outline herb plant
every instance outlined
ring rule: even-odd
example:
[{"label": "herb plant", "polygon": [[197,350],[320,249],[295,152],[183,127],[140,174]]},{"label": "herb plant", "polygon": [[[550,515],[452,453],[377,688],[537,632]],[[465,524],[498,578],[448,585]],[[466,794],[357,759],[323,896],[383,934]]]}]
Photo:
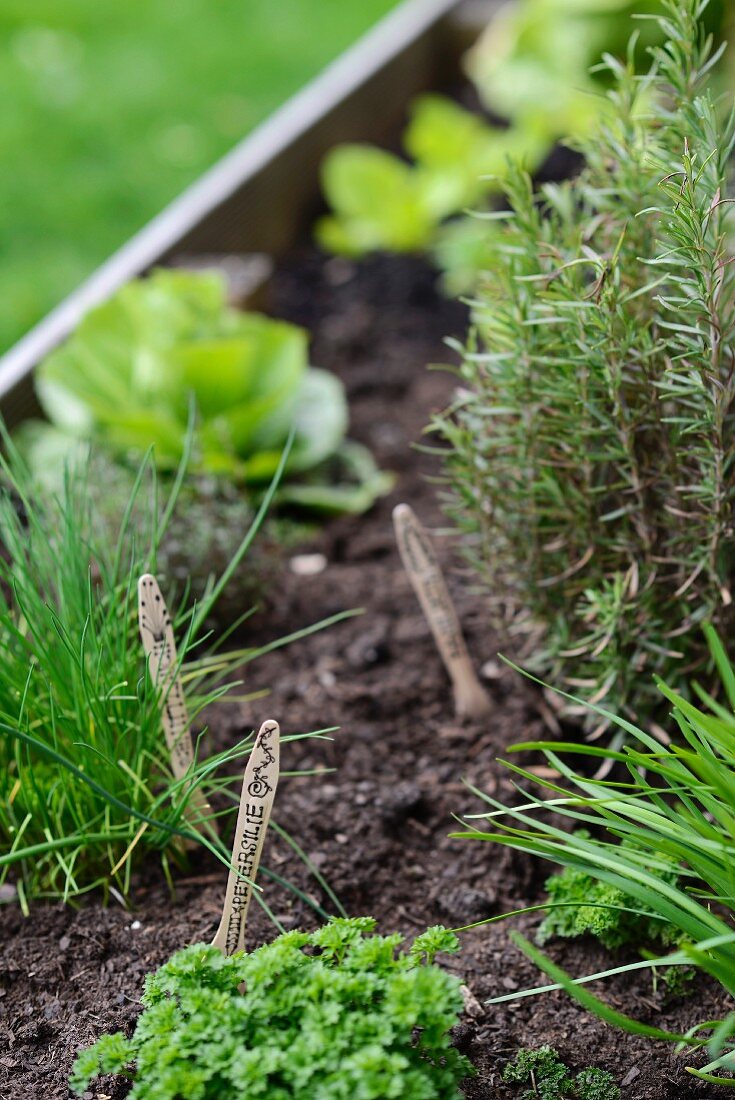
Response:
[{"label": "herb plant", "polygon": [[[145,462],[116,529],[97,521],[88,490],[88,467],[78,462],[68,468],[59,496],[42,491],[5,436],[8,458],[0,458],[0,637],[4,673],[0,679],[0,883],[11,874],[24,909],[30,899],[47,896],[67,899],[98,887],[124,901],[130,890],[132,869],[156,853],[166,869],[185,860],[184,840],[206,843],[228,865],[229,853],[206,824],[195,830],[187,813],[195,789],[227,807],[228,779],[214,777],[220,764],[250,752],[250,737],[228,751],[204,760],[197,737],[194,768],[181,780],[174,779],[162,731],[159,691],[147,672],[137,620],[137,577],[157,569],[157,556],[184,473],[183,465],[167,504],[160,503],[154,469]],[[225,654],[205,645],[203,624],[228,577],[238,568],[257,530],[262,512],[247,531],[222,578],[212,578],[196,608],[172,607],[187,705],[195,730],[205,707],[230,692],[233,672],[258,655],[255,650]]]},{"label": "herb plant", "polygon": [[520,1094],[520,1100],[620,1100],[620,1090],[609,1072],[591,1067],[584,1069],[573,1076],[560,1058],[556,1050],[547,1044],[535,1049],[521,1049],[514,1060],[504,1068],[503,1081],[512,1085],[531,1085]]},{"label": "herb plant", "polygon": [[175,469],[184,452],[192,397],[198,416],[191,469],[243,483],[256,492],[270,484],[291,431],[294,437],[277,500],[323,511],[363,511],[388,487],[388,479],[377,471],[368,451],[345,438],[348,416],[344,390],[336,375],[308,366],[307,334],[301,328],[257,314],[240,312],[226,305],[224,282],[217,275],[161,270],[131,283],[85,317],[69,340],[42,363],[36,374],[36,389],[43,409],[58,431],[37,423],[24,430],[25,448],[33,465],[42,472],[66,442],[94,438],[122,453],[140,457],[153,445],[156,463],[162,471]]},{"label": "herb plant", "polygon": [[458,1082],[473,1071],[469,1062],[452,1047],[448,1033],[462,1007],[460,981],[433,963],[437,953],[457,951],[456,936],[436,926],[417,938],[407,954],[396,954],[403,937],[374,935],[375,922],[370,918],[335,919],[313,933],[289,932],[249,954],[226,957],[216,948],[199,944],[180,951],[144,983],[143,1010],[131,1040],[120,1033],[105,1036],[78,1057],[71,1078],[72,1089],[81,1094],[99,1073],[124,1073],[134,1081],[130,1100],[234,1100],[243,1096],[273,1100],[312,1096],[328,1100],[353,1096],[365,1100],[451,1100],[459,1097]]},{"label": "herb plant", "polygon": [[445,465],[451,488],[450,510],[465,534],[469,555],[495,596],[495,608],[513,619],[513,630],[531,637],[537,671],[618,708],[653,701],[652,673],[682,681],[707,661],[697,624],[708,618],[727,632],[733,622],[735,397],[735,276],[731,248],[733,207],[727,198],[729,165],[735,142],[735,111],[719,111],[708,93],[708,78],[716,59],[700,25],[706,3],[666,0],[660,25],[668,43],[655,50],[652,71],[637,79],[631,51],[626,65],[607,57],[606,65],[614,81],[607,120],[579,146],[587,164],[578,177],[534,195],[529,177],[516,168],[505,185],[511,210],[503,231],[493,230],[487,274],[478,294],[456,402],[434,425],[450,445]]},{"label": "herb plant", "polygon": [[[542,944],[555,937],[574,938],[587,934],[594,936],[606,947],[613,950],[628,946],[652,945],[658,942],[668,947],[676,940],[676,933],[670,925],[661,922],[654,913],[646,915],[645,906],[638,905],[619,888],[599,881],[585,871],[577,868],[568,867],[547,879],[546,886],[550,908],[538,931],[537,942]],[[668,883],[677,883],[678,869],[673,865],[668,873],[661,871],[661,878]],[[585,839],[589,839],[589,832],[578,830]]]},{"label": "herb plant", "polygon": [[[488,204],[499,196],[510,158],[531,172],[537,171],[560,140],[594,133],[608,105],[602,94],[609,83],[609,71],[600,63],[605,55],[623,53],[637,14],[649,17],[639,23],[634,62],[638,69],[645,60],[646,47],[662,42],[662,29],[653,17],[663,12],[661,0],[518,0],[502,5],[465,59],[465,68],[489,113],[504,120],[504,125],[491,124],[442,95],[423,95],[414,100],[403,139],[407,160],[371,145],[340,145],[326,156],[322,170],[322,190],[331,210],[316,226],[316,239],[326,250],[356,258],[374,251],[427,252],[441,272],[443,288],[450,296],[473,293],[481,276],[493,262],[489,247]],[[708,31],[721,32],[725,14],[721,0],[715,0],[701,16]],[[469,209],[479,213],[481,221],[464,214]]]},{"label": "herb plant", "polygon": [[[735,847],[733,808],[735,804],[735,671],[713,629],[707,626],[706,634],[727,702],[719,703],[695,683],[696,704],[659,682],[660,693],[673,710],[672,738],[666,742],[609,710],[595,707],[597,714],[623,731],[628,739],[621,750],[582,743],[528,743],[514,747],[518,751],[541,750],[560,779],[541,779],[520,766],[508,765],[519,777],[545,789],[549,797],[531,792],[517,807],[506,807],[488,795],[480,795],[492,808],[484,817],[490,827],[460,834],[532,853],[599,882],[603,888],[619,892],[621,910],[648,923],[656,921],[667,931],[661,939],[677,945],[673,951],[611,968],[601,974],[573,980],[535,946],[513,932],[512,938],[556,984],[524,992],[523,996],[561,987],[607,1022],[649,1037],[674,1041],[694,1050],[707,1045],[712,1062],[699,1073],[711,1076],[735,1070],[735,1013],[720,1021],[704,1020],[685,1035],[675,1035],[622,1014],[583,988],[586,981],[641,969],[696,968],[712,976],[732,998],[735,994],[735,898],[732,882]],[[611,779],[588,778],[570,761],[576,754],[615,764],[619,770]],[[558,826],[559,815],[580,829],[569,834]],[[735,1085],[734,1077],[723,1079],[725,1084]],[[584,830],[594,830],[594,840]]]}]

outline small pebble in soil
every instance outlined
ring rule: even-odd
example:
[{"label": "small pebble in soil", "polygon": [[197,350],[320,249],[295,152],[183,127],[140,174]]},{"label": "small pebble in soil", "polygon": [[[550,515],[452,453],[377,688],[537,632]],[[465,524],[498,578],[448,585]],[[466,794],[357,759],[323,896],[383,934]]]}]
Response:
[{"label": "small pebble in soil", "polygon": [[388,622],[387,618],[378,621],[374,626],[362,633],[347,647],[345,655],[350,665],[356,668],[368,667],[386,662],[391,657],[390,648],[387,640],[388,634]]},{"label": "small pebble in soil", "polygon": [[348,282],[354,277],[355,272],[355,268],[354,264],[342,258],[337,257],[327,261],[324,265],[323,269],[325,280],[329,285],[334,287],[343,285]]},{"label": "small pebble in soil", "polygon": [[482,891],[476,889],[464,887],[458,887],[438,897],[436,901],[436,908],[441,917],[453,923],[460,923],[467,924],[482,920],[494,914],[497,908],[497,898],[494,890],[490,886]]},{"label": "small pebble in soil", "polygon": [[369,436],[374,447],[397,452],[406,447],[408,442],[405,432],[395,424],[383,421],[379,421],[370,427]]},{"label": "small pebble in soil", "polygon": [[382,791],[379,799],[378,810],[381,821],[387,828],[394,828],[401,824],[410,817],[419,818],[424,816],[427,808],[423,792],[417,784],[407,781],[388,788]]},{"label": "small pebble in soil", "polygon": [[298,576],[314,576],[323,572],[327,565],[327,558],[323,553],[298,554],[289,560],[289,567],[292,573]]},{"label": "small pebble in soil", "polygon": [[466,985],[461,985],[460,990],[464,1003],[464,1009],[466,1014],[470,1017],[476,1019],[484,1015],[485,1010],[471,989]]},{"label": "small pebble in soil", "polygon": [[131,930],[138,931],[141,927],[141,922],[138,920],[136,920],[132,922],[130,926]]}]

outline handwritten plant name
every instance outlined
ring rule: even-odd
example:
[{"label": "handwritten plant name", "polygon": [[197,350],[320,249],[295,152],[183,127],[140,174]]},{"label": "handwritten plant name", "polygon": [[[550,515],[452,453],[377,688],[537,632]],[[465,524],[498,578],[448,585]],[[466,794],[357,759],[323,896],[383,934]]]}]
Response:
[{"label": "handwritten plant name", "polygon": [[213,942],[228,956],[244,948],[246,917],[253,890],[253,884],[260,860],[278,779],[279,757],[279,725],[270,719],[262,725],[255,743],[245,772],[233,848],[232,859],[221,924]]}]

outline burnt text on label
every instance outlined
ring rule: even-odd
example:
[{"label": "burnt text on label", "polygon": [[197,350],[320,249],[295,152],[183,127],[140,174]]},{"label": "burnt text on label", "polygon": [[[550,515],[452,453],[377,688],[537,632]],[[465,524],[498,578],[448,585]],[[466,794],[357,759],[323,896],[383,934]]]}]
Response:
[{"label": "burnt text on label", "polygon": [[490,701],[473,668],[462,633],[460,623],[441,571],[436,553],[428,535],[411,508],[404,503],[394,509],[393,516],[397,543],[404,566],[421,605],[445,665],[452,681],[457,714],[472,718],[481,718],[490,712]]},{"label": "burnt text on label", "polygon": [[246,918],[271,812],[279,775],[279,727],[277,722],[268,719],[261,727],[252,750],[244,776],[230,869],[221,922],[212,944],[228,955],[244,950]]},{"label": "burnt text on label", "polygon": [[178,669],[178,662],[171,618],[156,579],[152,574],[146,574],[140,578],[138,584],[140,633],[149,666],[151,678],[160,691],[162,707],[162,723],[166,740],[171,756],[172,769],[176,778],[181,778],[188,770],[193,762],[194,755],[189,723],[189,719]]},{"label": "burnt text on label", "polygon": [[[163,730],[170,756],[172,770],[176,779],[181,779],[188,772],[194,761],[194,754],[188,714],[181,680],[171,618],[155,577],[147,573],[138,580],[139,629],[152,680],[160,692]],[[206,821],[208,830],[216,832],[216,821],[202,790],[196,789],[191,793],[186,812],[187,818],[197,826]],[[184,846],[195,846],[195,841],[187,841]]]}]

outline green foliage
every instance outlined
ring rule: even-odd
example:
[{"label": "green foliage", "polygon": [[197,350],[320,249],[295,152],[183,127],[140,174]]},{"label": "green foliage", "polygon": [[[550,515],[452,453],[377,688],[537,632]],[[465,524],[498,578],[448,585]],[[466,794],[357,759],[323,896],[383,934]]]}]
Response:
[{"label": "green foliage", "polygon": [[[729,997],[735,996],[735,896],[732,871],[735,861],[735,671],[713,629],[707,626],[706,634],[727,703],[718,703],[695,683],[696,705],[661,683],[661,695],[673,708],[672,739],[663,740],[607,710],[595,707],[597,714],[624,731],[628,739],[622,750],[585,744],[544,742],[515,745],[515,751],[541,751],[560,780],[543,780],[521,767],[509,765],[520,778],[547,789],[510,808],[490,796],[480,795],[491,807],[488,832],[476,828],[462,835],[532,853],[621,893],[649,921],[657,918],[677,946],[668,954],[647,955],[641,962],[613,967],[596,978],[642,969],[695,968],[714,977]],[[629,1018],[586,990],[584,978],[573,980],[527,940],[513,933],[513,938],[555,983],[543,989],[564,988],[584,1006],[615,1026],[654,1038],[676,1041],[692,1049],[707,1046],[712,1061],[704,1072],[735,1069],[735,1014],[718,1023],[706,1020],[683,1036]],[[614,778],[588,778],[572,761],[576,754],[619,766]],[[559,817],[594,830],[594,840],[582,829],[569,833],[558,827]]]},{"label": "green foliage", "polygon": [[[255,502],[228,480],[204,474],[189,473],[181,486],[157,555],[158,570],[175,592],[188,594],[190,600],[198,603],[206,592],[212,578],[223,574],[237,552],[242,536],[255,520]],[[287,555],[313,536],[317,529],[313,523],[293,516],[271,512],[263,521],[248,554],[246,564],[232,574],[211,614],[216,624],[229,624],[240,618],[244,609],[265,602],[274,592],[286,566]],[[98,522],[107,523],[113,536],[133,490],[137,475],[136,469],[105,450],[95,448],[91,451],[88,490]],[[145,538],[146,517],[136,511],[131,518],[137,539]]]},{"label": "green foliage", "polygon": [[573,1095],[581,1100],[619,1100],[621,1093],[611,1073],[595,1067],[589,1067],[580,1071],[575,1078],[575,1089]]},{"label": "green foliage", "polygon": [[[196,470],[263,488],[272,479],[291,431],[294,437],[279,499],[328,511],[363,510],[387,485],[362,447],[361,479],[354,485],[353,443],[344,456],[352,474],[345,485],[336,485],[322,477],[326,462],[343,454],[348,415],[343,387],[335,375],[308,366],[307,333],[293,325],[227,307],[224,282],[216,275],[160,270],[148,278],[133,281],[85,317],[72,337],[41,364],[36,375],[37,394],[46,414],[70,442],[96,437],[123,454],[142,455],[153,445],[156,462],[163,471],[175,468],[184,453],[192,397],[198,416],[193,462]],[[64,437],[38,423],[24,432],[29,460],[41,471],[49,466],[49,456],[63,447]],[[308,487],[299,485],[298,476],[310,474]]]},{"label": "green foliage", "polygon": [[363,1100],[449,1100],[459,1096],[457,1084],[472,1072],[471,1064],[452,1047],[448,1033],[462,1007],[459,980],[432,963],[436,952],[457,951],[457,937],[443,929],[432,929],[416,940],[408,954],[396,954],[403,937],[372,935],[376,924],[371,918],[335,919],[313,933],[289,932],[251,953],[226,957],[216,948],[199,944],[182,950],[145,981],[142,1012],[131,1040],[121,1034],[107,1035],[79,1056],[72,1072],[71,1087],[81,1094],[99,1072],[128,1073],[134,1081],[130,1100],[234,1100],[241,1097],[283,1100],[317,1095],[324,1100],[353,1097]]},{"label": "green foliage", "polygon": [[[649,17],[638,24],[638,41],[631,61],[638,69],[646,58],[646,48],[662,42],[665,33],[653,16],[663,14],[662,0],[521,0],[501,6],[466,59],[466,68],[489,111],[507,121],[505,126],[490,125],[441,95],[425,95],[414,100],[403,142],[409,161],[369,145],[339,145],[325,159],[322,169],[323,193],[333,212],[317,222],[316,238],[326,250],[355,257],[376,250],[403,252],[428,251],[443,274],[443,287],[450,296],[474,292],[479,276],[493,264],[487,238],[472,217],[456,217],[469,207],[487,215],[488,202],[500,194],[510,158],[531,172],[540,167],[559,139],[580,139],[595,132],[610,106],[602,94],[611,79],[607,66],[599,64],[606,54],[623,54],[637,14]],[[700,17],[708,30],[720,34],[724,18],[723,4],[717,0]]]},{"label": "green foliage", "polygon": [[[552,905],[538,930],[537,941],[542,944],[554,937],[573,938],[587,934],[595,936],[603,945],[612,950],[627,946],[649,945],[658,942],[666,946],[675,941],[675,934],[670,925],[661,922],[652,911],[648,910],[618,888],[597,880],[586,871],[569,867],[546,880],[549,901]],[[673,866],[668,874],[662,870],[661,878],[668,883],[676,884],[679,870]],[[585,839],[590,839],[587,830],[579,830]]]},{"label": "green foliage", "polygon": [[706,88],[714,59],[698,24],[701,4],[666,2],[666,47],[656,50],[650,76],[636,79],[632,56],[626,65],[607,59],[613,86],[606,121],[580,145],[587,164],[579,177],[534,194],[528,176],[513,170],[505,187],[511,211],[502,232],[493,223],[487,274],[478,293],[455,406],[433,424],[450,446],[446,459],[451,512],[466,535],[467,552],[503,609],[515,613],[514,632],[529,634],[536,652],[532,668],[620,709],[630,698],[635,709],[654,699],[652,673],[674,678],[702,667],[707,655],[695,624],[709,618],[725,631],[733,621],[732,581],[735,556],[733,531],[735,432],[735,268],[731,262],[732,206],[725,199],[735,136],[735,113],[721,119]]},{"label": "green foliage", "polygon": [[[646,48],[662,43],[662,29],[653,17],[664,14],[662,0],[522,0],[502,8],[468,56],[467,69],[489,108],[509,119],[521,131],[538,134],[549,146],[571,134],[578,139],[596,130],[605,104],[600,95],[606,82],[606,70],[597,66],[605,54],[623,55],[632,30],[638,29],[636,60],[639,65],[645,57]],[[706,27],[714,32],[722,26],[723,2],[711,3],[704,17]],[[635,24],[634,17],[646,16]]]},{"label": "green foliage", "polygon": [[515,1085],[532,1085],[520,1094],[520,1100],[619,1100],[620,1091],[610,1073],[596,1068],[585,1068],[573,1077],[568,1069],[561,1061],[556,1050],[547,1044],[535,1049],[520,1049],[513,1062],[506,1065],[503,1074],[504,1082]]},{"label": "green foliage", "polygon": [[61,5],[54,0],[5,0],[0,6],[0,99],[7,107],[0,115],[0,148],[13,169],[0,176],[0,234],[3,244],[0,265],[0,354],[187,186],[394,5],[392,0],[363,0],[357,5],[335,0],[287,0],[276,9],[271,0],[221,0],[186,0],[174,10],[169,0],[132,0],[104,7],[96,0],[75,0]]},{"label": "green foliage", "polygon": [[438,228],[445,219],[480,201],[487,192],[497,189],[496,176],[503,173],[509,155],[523,155],[534,164],[539,160],[535,145],[524,140],[514,131],[491,126],[442,95],[423,95],[413,102],[409,124],[404,135],[404,147],[412,163],[369,145],[342,145],[329,152],[322,165],[322,191],[334,212],[318,221],[315,233],[320,244],[329,251],[355,256],[378,250],[408,252],[428,249],[434,243]]},{"label": "green foliage", "polygon": [[[229,692],[234,672],[259,654],[254,650],[218,654],[202,628],[227,577],[212,578],[195,610],[171,607],[187,704],[195,732],[196,758],[190,775],[174,779],[161,727],[160,693],[148,675],[137,620],[137,577],[156,569],[158,553],[181,481],[164,507],[159,500],[155,471],[145,462],[116,525],[98,522],[88,487],[88,466],[77,462],[67,471],[60,494],[45,493],[25,468],[6,437],[10,458],[0,458],[0,650],[4,661],[0,687],[0,883],[12,874],[23,907],[32,897],[51,896],[66,899],[98,887],[122,899],[129,893],[132,869],[156,853],[167,867],[186,861],[182,840],[201,841],[229,865],[229,853],[205,823],[196,831],[187,815],[196,788],[208,798],[228,792],[229,780],[214,778],[218,765],[249,753],[252,739],[246,738],[231,750],[203,761],[196,734],[203,709]],[[243,560],[263,516],[259,514],[245,534],[226,570],[231,575]]]}]

